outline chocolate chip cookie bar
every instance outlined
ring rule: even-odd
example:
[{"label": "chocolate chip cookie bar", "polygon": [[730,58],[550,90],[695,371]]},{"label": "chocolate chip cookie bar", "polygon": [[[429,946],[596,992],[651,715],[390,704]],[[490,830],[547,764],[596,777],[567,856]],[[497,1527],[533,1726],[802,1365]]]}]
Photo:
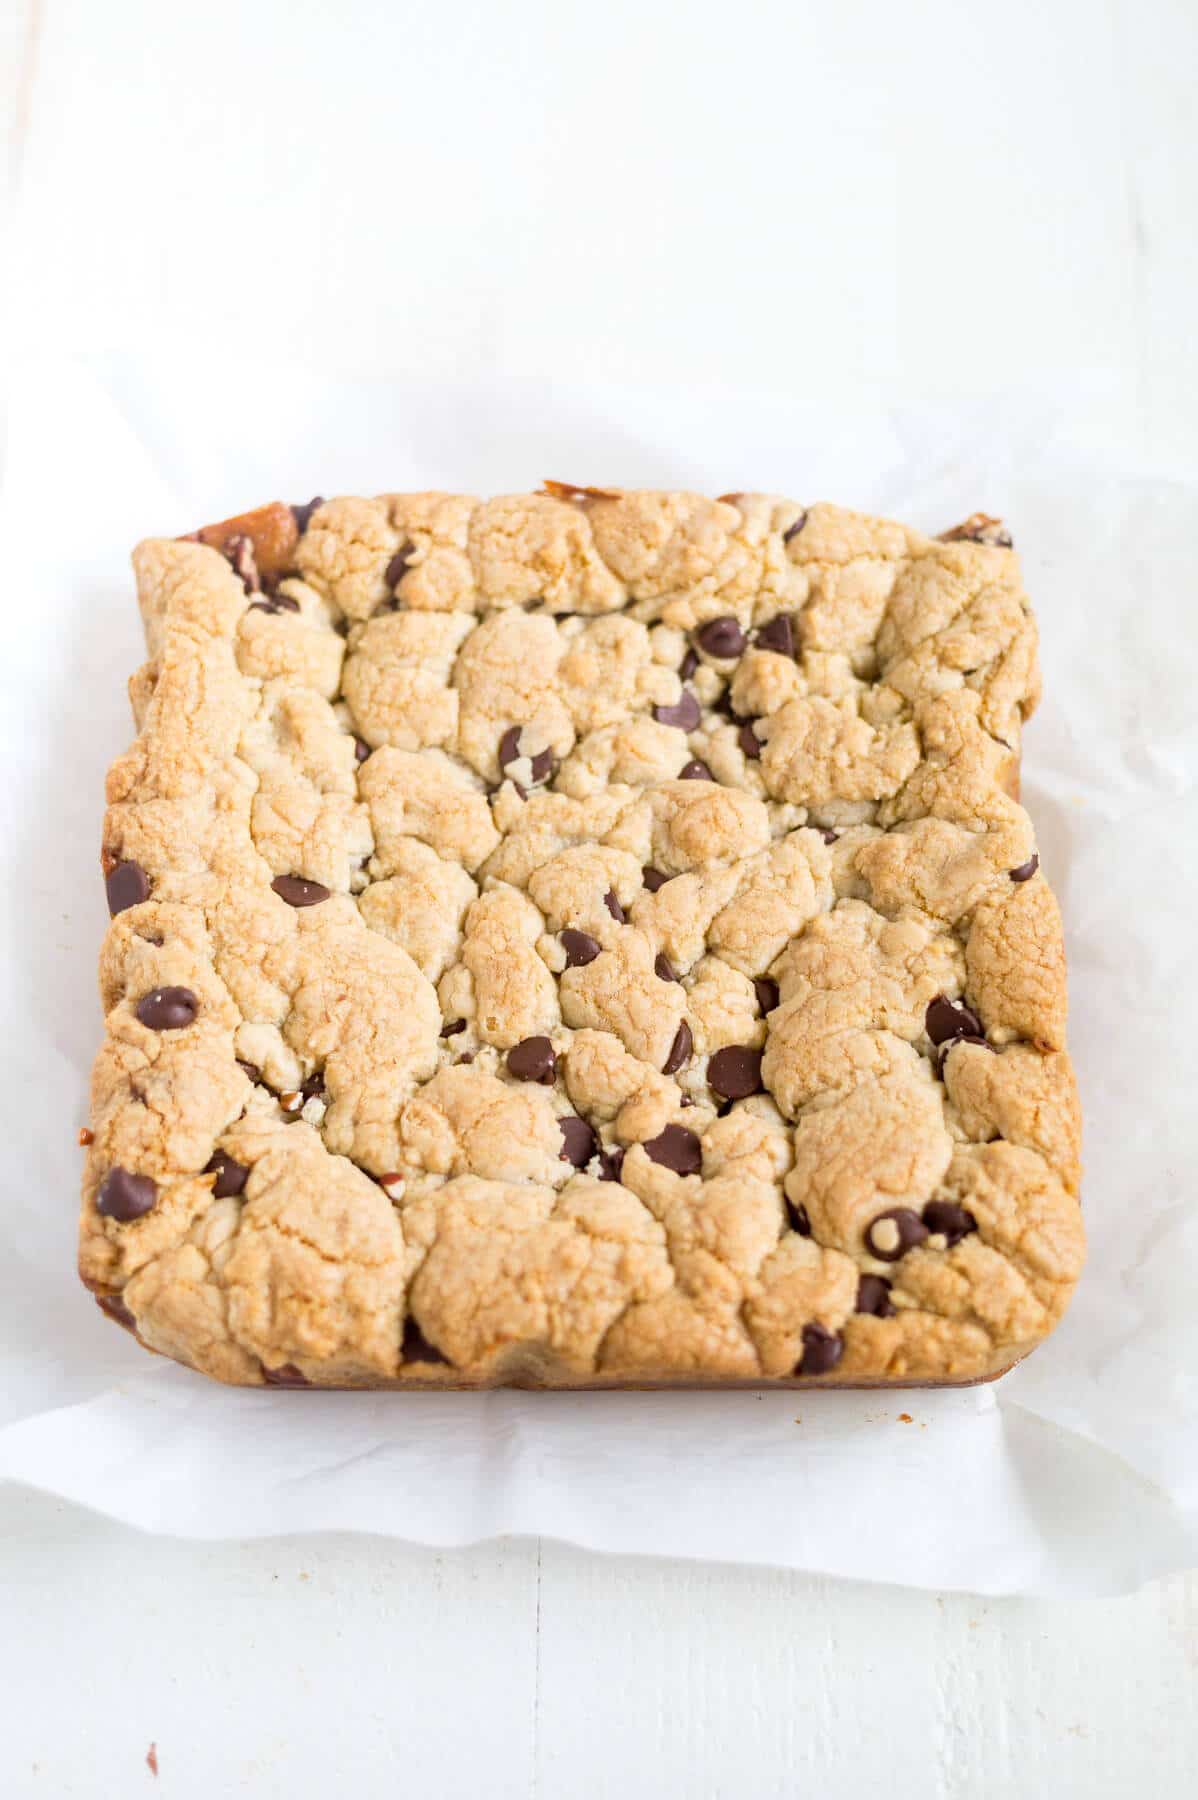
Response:
[{"label": "chocolate chip cookie bar", "polygon": [[81,1219],[80,1272],[104,1309],[154,1349],[228,1383],[335,1386],[943,1383],[991,1378],[1029,1351],[1059,1320],[1082,1265],[1078,1103],[1068,1055],[1062,927],[1017,790],[1022,728],[1038,697],[1036,635],[1008,533],[981,514],[936,539],[886,520],[763,494],[623,491],[547,483],[541,492],[486,500],[435,492],[269,505],[180,539],[144,541],[133,555],[149,658],[130,683],[138,737],[109,773],[102,856],[111,919],[100,961],[106,1036],[94,1068]]}]

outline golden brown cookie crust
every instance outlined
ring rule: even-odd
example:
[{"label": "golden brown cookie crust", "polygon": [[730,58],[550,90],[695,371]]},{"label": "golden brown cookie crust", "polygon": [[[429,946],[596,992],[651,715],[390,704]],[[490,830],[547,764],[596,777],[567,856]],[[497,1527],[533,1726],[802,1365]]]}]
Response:
[{"label": "golden brown cookie crust", "polygon": [[984,1380],[1008,1367],[1054,1328],[1080,1272],[1079,1115],[1066,1041],[1062,928],[1017,791],[1021,729],[1038,696],[1036,635],[1007,533],[982,514],[937,540],[892,522],[766,495],[630,492],[547,483],[545,492],[490,499],[430,493],[264,507],[181,540],[147,540],[133,556],[150,659],[129,684],[140,735],[109,772],[102,858],[113,916],[100,959],[107,1036],[95,1063],[79,1238],[82,1279],[147,1346],[232,1383],[343,1386],[896,1385]]}]

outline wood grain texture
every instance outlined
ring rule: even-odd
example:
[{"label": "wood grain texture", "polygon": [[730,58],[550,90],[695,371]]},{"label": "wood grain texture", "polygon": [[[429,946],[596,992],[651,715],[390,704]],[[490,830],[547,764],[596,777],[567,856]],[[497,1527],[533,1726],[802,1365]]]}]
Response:
[{"label": "wood grain texture", "polygon": [[1198,1752],[1198,1579],[1180,1576],[1123,1599],[1074,1603],[978,1600],[845,1584],[762,1570],[589,1557],[564,1545],[511,1541],[446,1554],[352,1536],[205,1546],[147,1537],[16,1489],[0,1489],[0,1690],[6,1695],[0,1773],[6,1800],[138,1792],[149,1742],[157,1744],[163,1800],[201,1800],[244,1793],[261,1800],[424,1793],[445,1800],[520,1797],[792,1800],[796,1794],[847,1800],[878,1792],[916,1800],[1074,1795],[1090,1800],[1187,1799]]}]

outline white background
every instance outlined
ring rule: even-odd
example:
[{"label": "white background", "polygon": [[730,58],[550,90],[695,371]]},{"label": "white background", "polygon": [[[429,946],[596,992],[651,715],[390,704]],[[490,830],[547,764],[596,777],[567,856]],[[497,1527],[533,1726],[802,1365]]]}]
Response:
[{"label": "white background", "polygon": [[[1148,469],[1198,469],[1198,358],[1193,329],[1198,173],[1192,103],[1198,20],[1192,0],[1037,4],[635,4],[375,4],[0,0],[6,141],[6,340],[10,353],[229,351],[361,374],[409,372],[434,381],[497,376],[527,384],[526,448],[555,381],[729,387],[860,406],[1067,395],[1077,433]],[[554,1544],[510,1543],[439,1555],[364,1538],[199,1546],[147,1538],[12,1489],[0,1494],[0,1786],[6,1796],[156,1792],[166,1796],[375,1794],[857,1796],[1189,1795],[1198,1758],[1198,1580],[1181,1576],[1111,1602],[973,1601],[749,1570],[590,1559]],[[229,430],[272,441],[244,381],[230,379]],[[142,1760],[157,1743],[158,1785]]]}]

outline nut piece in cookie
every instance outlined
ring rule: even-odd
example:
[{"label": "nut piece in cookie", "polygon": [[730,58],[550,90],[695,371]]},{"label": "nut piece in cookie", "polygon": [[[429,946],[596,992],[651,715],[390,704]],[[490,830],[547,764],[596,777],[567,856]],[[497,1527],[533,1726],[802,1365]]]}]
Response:
[{"label": "nut piece in cookie", "polygon": [[258,575],[268,579],[281,577],[294,567],[294,557],[300,534],[294,509],[281,502],[273,502],[256,509],[201,528],[195,535],[199,542],[227,554],[238,539],[247,540]]},{"label": "nut piece in cookie", "polygon": [[970,541],[994,547],[1011,549],[1013,542],[1011,534],[1000,519],[979,512],[971,515],[963,522],[939,535],[941,542]]}]

